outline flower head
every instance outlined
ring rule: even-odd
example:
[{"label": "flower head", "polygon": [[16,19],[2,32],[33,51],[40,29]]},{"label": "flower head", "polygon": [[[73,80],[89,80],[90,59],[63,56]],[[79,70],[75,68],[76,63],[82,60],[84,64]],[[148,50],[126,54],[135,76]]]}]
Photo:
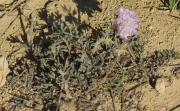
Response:
[{"label": "flower head", "polygon": [[118,32],[121,38],[122,38],[126,41],[127,41],[131,40],[127,37],[132,36],[137,34],[137,32],[136,28],[138,28],[139,18],[136,17],[136,13],[133,11],[122,7],[117,10],[118,16],[118,17],[115,21],[115,25],[117,26],[118,30]]}]

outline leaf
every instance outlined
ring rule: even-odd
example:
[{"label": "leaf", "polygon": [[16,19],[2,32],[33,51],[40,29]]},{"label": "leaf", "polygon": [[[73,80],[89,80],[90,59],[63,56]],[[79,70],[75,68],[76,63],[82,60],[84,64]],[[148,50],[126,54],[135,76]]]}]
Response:
[{"label": "leaf", "polygon": [[0,87],[1,87],[5,84],[6,80],[6,78],[7,74],[11,71],[10,70],[8,66],[8,62],[5,57],[1,56],[0,59]]}]

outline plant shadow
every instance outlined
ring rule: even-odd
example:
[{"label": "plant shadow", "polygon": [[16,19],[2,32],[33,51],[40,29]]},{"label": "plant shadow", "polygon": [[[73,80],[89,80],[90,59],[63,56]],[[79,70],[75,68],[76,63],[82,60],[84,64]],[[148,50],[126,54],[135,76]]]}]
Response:
[{"label": "plant shadow", "polygon": [[[92,17],[94,12],[96,11],[100,12],[103,10],[97,5],[101,5],[99,4],[101,3],[96,0],[90,0],[92,1],[86,0],[74,0],[72,1],[76,4],[77,10],[73,10],[70,8],[69,8],[65,5],[63,5],[61,6],[64,11],[68,13],[68,14],[69,15],[65,16],[65,20],[72,24],[74,23],[74,24],[78,26],[82,24],[80,23],[83,23],[83,21],[81,21],[81,14],[86,14],[89,16],[87,17]],[[75,16],[77,13],[78,17],[76,18]]]}]

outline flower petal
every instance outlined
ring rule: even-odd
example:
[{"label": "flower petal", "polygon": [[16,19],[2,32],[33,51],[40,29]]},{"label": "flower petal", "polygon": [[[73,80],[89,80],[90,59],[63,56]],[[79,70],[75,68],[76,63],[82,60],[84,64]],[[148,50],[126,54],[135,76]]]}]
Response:
[{"label": "flower petal", "polygon": [[136,28],[138,28],[139,18],[136,17],[136,13],[134,11],[121,7],[117,10],[118,16],[117,20],[116,18],[115,21],[115,25],[117,26],[119,35],[120,35],[120,37],[126,41],[130,40],[129,39],[128,37],[132,36],[137,34],[137,32]]}]

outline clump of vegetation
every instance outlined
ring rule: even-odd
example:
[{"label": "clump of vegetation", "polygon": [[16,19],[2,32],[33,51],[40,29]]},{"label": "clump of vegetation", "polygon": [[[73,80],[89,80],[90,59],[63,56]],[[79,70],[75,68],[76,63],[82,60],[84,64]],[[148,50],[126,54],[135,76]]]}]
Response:
[{"label": "clump of vegetation", "polygon": [[179,9],[180,9],[180,0],[169,0],[169,6],[170,10]]},{"label": "clump of vegetation", "polygon": [[[131,83],[136,84],[140,84],[149,79],[158,68],[164,66],[167,60],[171,58],[175,58],[179,57],[177,52],[165,50],[161,52],[155,52],[152,56],[144,58],[143,53],[144,49],[144,45],[138,41],[138,36],[136,36],[126,42],[120,39],[114,26],[115,25],[107,24],[103,27],[108,27],[109,30],[107,30],[100,32],[94,36],[87,37],[85,33],[80,33],[76,27],[72,28],[67,27],[64,22],[58,20],[53,23],[52,29],[56,29],[51,37],[37,40],[37,37],[32,37],[27,44],[27,52],[30,56],[21,59],[17,65],[11,67],[16,78],[7,85],[10,87],[24,87],[24,92],[9,101],[11,104],[13,109],[17,110],[23,106],[38,110],[51,110],[58,109],[62,106],[63,102],[75,101],[76,110],[96,110],[99,104],[104,104],[99,101],[95,103],[91,102],[96,99],[97,99],[98,95],[108,91],[112,91],[117,94],[121,102],[125,100],[121,97],[126,89],[125,84]],[[26,102],[33,100],[32,104],[30,105]],[[87,99],[87,95],[91,95],[91,99]],[[37,102],[34,98],[38,98],[41,102]],[[13,78],[10,75],[9,80]]]}]

